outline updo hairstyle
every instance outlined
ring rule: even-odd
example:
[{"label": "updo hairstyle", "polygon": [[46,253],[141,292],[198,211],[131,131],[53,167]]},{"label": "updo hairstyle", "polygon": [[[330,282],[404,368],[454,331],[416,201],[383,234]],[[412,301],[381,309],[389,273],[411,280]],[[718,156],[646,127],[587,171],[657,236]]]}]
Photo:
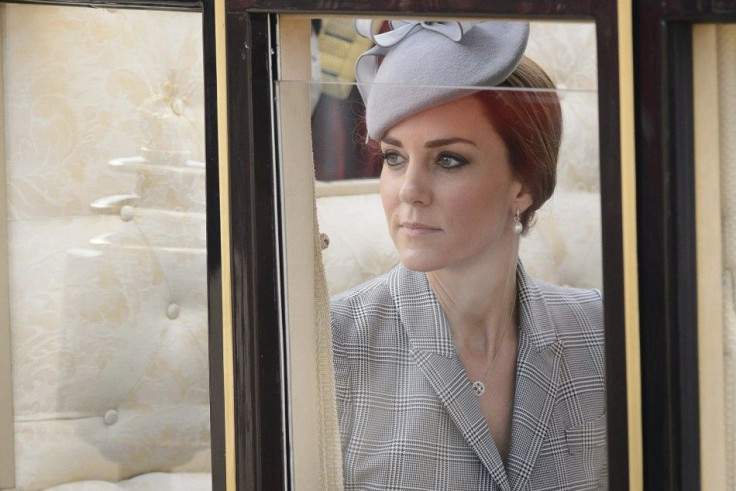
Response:
[{"label": "updo hairstyle", "polygon": [[556,171],[563,124],[560,103],[554,84],[546,73],[532,60],[524,56],[510,76],[497,87],[527,90],[482,90],[472,95],[483,103],[486,114],[495,130],[504,142],[507,148],[509,161],[515,176],[532,196],[532,205],[520,215],[520,220],[526,233],[535,213],[552,194],[556,183]]}]

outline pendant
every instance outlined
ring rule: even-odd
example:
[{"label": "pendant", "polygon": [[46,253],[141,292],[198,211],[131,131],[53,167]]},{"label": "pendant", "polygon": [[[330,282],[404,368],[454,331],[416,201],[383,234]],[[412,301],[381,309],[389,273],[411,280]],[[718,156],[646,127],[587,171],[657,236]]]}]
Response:
[{"label": "pendant", "polygon": [[485,387],[482,381],[474,381],[472,385],[473,390],[475,391],[475,396],[479,397],[483,395],[485,391]]}]

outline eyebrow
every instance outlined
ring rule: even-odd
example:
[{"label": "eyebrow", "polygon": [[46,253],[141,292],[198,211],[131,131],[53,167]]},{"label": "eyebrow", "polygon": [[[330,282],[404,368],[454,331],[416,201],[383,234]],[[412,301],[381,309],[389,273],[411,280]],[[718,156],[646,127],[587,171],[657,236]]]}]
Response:
[{"label": "eyebrow", "polygon": [[[476,146],[478,145],[474,142],[463,138],[457,137],[456,137],[442,139],[432,140],[425,143],[425,148],[436,148],[456,143],[464,143]],[[385,137],[380,140],[387,144],[399,147],[403,147],[402,143],[398,140],[390,137]]]}]

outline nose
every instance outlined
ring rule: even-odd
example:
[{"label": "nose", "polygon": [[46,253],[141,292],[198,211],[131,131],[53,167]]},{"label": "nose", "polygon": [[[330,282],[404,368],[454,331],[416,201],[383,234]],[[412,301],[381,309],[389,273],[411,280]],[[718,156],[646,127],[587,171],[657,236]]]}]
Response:
[{"label": "nose", "polygon": [[399,196],[400,200],[409,204],[428,205],[432,202],[431,193],[431,177],[428,169],[421,165],[410,161],[403,175],[403,180],[399,192]]}]

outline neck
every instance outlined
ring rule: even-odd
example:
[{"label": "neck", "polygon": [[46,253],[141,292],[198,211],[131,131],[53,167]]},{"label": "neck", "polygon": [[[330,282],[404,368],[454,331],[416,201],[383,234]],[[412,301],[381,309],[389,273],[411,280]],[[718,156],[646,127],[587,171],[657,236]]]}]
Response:
[{"label": "neck", "polygon": [[508,326],[516,321],[513,315],[516,299],[516,267],[518,255],[518,238],[503,254],[493,253],[490,259],[481,263],[427,272],[429,284],[443,308],[457,349],[486,355],[495,353]]}]

